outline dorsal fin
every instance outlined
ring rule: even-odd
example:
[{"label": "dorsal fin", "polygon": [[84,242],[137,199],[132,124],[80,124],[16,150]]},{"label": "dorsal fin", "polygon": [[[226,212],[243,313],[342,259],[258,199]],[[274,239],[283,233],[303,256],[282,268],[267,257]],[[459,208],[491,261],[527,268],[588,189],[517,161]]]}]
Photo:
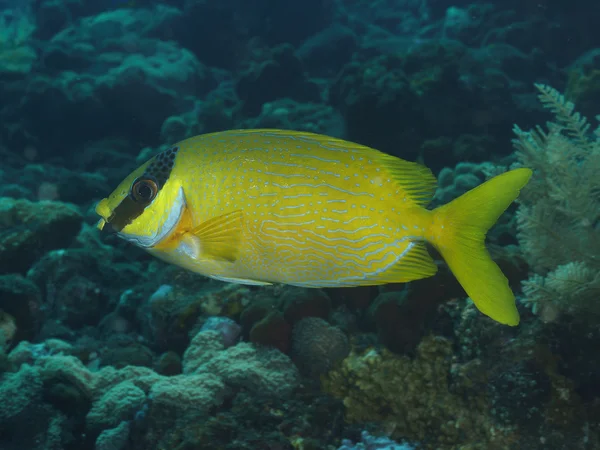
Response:
[{"label": "dorsal fin", "polygon": [[390,175],[402,190],[404,195],[416,205],[425,207],[433,199],[437,186],[437,181],[430,169],[418,163],[404,160],[364,145],[325,135],[302,131],[271,129],[236,130],[247,135],[256,134],[263,136],[302,139],[307,142],[312,142],[316,145],[353,151],[378,163],[387,170]]},{"label": "dorsal fin", "polygon": [[251,130],[255,133],[278,135],[282,137],[291,136],[297,138],[302,138],[308,141],[313,141],[320,146],[324,144],[329,148],[336,148],[358,152],[384,167],[402,190],[404,194],[418,206],[425,206],[433,199],[437,186],[437,181],[430,169],[418,163],[404,160],[363,145],[328,136],[300,131],[278,130]]},{"label": "dorsal fin", "polygon": [[426,207],[431,201],[435,193],[437,186],[437,181],[430,169],[418,163],[406,161],[393,156],[378,152],[378,162],[387,169],[394,180],[405,193],[416,205]]}]

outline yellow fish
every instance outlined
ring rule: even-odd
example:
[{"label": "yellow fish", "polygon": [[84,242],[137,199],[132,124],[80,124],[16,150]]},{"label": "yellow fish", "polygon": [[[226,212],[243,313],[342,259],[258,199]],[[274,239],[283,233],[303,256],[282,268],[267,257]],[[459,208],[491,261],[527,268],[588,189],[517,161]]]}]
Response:
[{"label": "yellow fish", "polygon": [[96,211],[101,217],[98,229],[115,233],[165,261],[218,280],[255,285],[278,283],[307,287],[344,287],[406,282],[432,276],[437,268],[425,247],[428,242],[439,251],[462,286],[481,312],[503,324],[518,325],[519,319],[514,296],[505,277],[485,248],[485,235],[528,182],[532,171],[523,167],[493,178],[446,205],[433,210],[425,209],[436,189],[436,179],[429,169],[362,145],[322,135],[292,131],[261,129],[227,131],[198,136],[182,141],[154,157],[125,178],[112,194],[98,204]]}]

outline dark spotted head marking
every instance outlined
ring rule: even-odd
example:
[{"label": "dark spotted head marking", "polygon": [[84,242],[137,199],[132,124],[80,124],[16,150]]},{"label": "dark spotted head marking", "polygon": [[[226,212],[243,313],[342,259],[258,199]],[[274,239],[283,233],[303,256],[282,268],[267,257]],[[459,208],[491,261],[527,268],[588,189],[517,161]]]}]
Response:
[{"label": "dark spotted head marking", "polygon": [[108,219],[103,229],[110,232],[119,232],[126,226],[142,214],[144,210],[156,197],[167,181],[173,168],[179,147],[174,146],[156,155],[143,174],[132,183],[129,193],[114,210],[112,215]]},{"label": "dark spotted head marking", "polygon": [[176,155],[179,149],[178,147],[172,147],[158,154],[147,168],[143,175],[136,180],[137,181],[144,178],[150,178],[155,179],[158,185],[158,189],[162,188],[168,179],[174,164]]}]

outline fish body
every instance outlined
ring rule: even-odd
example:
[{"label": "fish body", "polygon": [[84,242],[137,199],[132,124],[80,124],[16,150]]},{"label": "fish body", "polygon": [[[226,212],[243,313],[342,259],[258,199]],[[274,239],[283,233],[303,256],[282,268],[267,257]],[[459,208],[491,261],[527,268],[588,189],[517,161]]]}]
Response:
[{"label": "fish body", "polygon": [[234,130],[197,136],[183,141],[151,159],[127,177],[110,196],[99,203],[97,211],[101,218],[98,228],[114,230],[120,236],[168,262],[219,280],[257,285],[279,283],[308,287],[340,287],[406,282],[435,275],[436,266],[426,250],[427,241],[438,249],[467,292],[482,311],[500,322],[514,325],[519,322],[514,297],[504,276],[484,248],[485,233],[514,199],[531,174],[529,169],[518,169],[495,178],[447,205],[432,211],[425,208],[436,190],[436,179],[427,168],[355,143],[312,133],[277,130]]}]

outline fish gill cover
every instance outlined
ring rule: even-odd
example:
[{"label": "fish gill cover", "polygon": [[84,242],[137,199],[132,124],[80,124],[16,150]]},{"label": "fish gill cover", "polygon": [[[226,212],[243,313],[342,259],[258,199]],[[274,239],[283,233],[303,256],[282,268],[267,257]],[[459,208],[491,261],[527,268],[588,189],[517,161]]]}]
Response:
[{"label": "fish gill cover", "polygon": [[[600,447],[599,377],[600,209],[600,141],[596,116],[600,111],[600,36],[595,28],[593,2],[560,2],[407,0],[153,1],[0,0],[0,448],[9,450],[310,449],[590,449]],[[429,249],[437,267],[436,276],[404,284],[314,289],[282,285],[250,286],[213,280],[155,258],[139,248],[97,229],[96,206],[135,169],[181,140],[205,133],[258,127],[318,133],[364,145],[430,168],[438,181],[429,209],[442,206],[495,176],[523,166],[534,171],[530,182],[487,235],[487,248],[514,293],[521,324],[510,328],[480,314],[439,255]],[[176,159],[167,180],[144,179],[135,195],[153,195],[153,185],[179,181]],[[403,172],[398,179],[410,191],[419,175]],[[210,242],[213,249],[234,245],[213,232]],[[337,245],[331,265],[347,257],[347,250]],[[293,263],[315,262],[309,253]],[[389,209],[398,207],[401,199],[389,198]],[[356,174],[367,174],[366,166],[356,165]],[[182,247],[191,252],[211,247]]]}]

